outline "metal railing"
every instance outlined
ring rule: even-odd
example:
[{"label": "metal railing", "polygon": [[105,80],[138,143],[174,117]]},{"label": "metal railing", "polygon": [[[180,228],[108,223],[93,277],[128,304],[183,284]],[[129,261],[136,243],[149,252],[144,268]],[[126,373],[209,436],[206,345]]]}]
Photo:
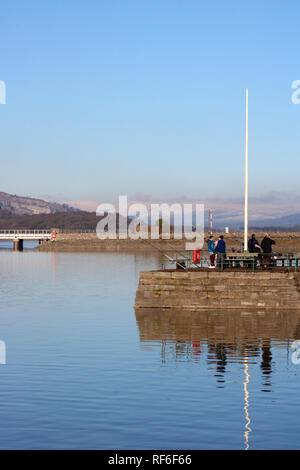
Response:
[{"label": "metal railing", "polygon": [[23,229],[19,229],[15,230],[11,229],[12,230],[0,230],[0,234],[3,235],[25,234],[31,235],[32,234],[36,235],[41,234],[47,234],[45,235],[51,234],[51,231],[49,230],[44,229],[38,230]]},{"label": "metal railing", "polygon": [[208,267],[210,262],[209,257],[205,256],[201,256],[200,261],[194,264],[193,257],[193,251],[188,251],[182,252],[171,250],[164,250],[164,256],[161,260],[163,270],[168,269],[172,269],[172,268],[188,270],[191,268],[201,268]]},{"label": "metal railing", "polygon": [[[43,233],[47,234],[52,232],[52,229],[9,229],[3,230],[4,229],[0,230],[0,234],[12,234],[18,232],[31,234],[32,233]],[[64,229],[58,228],[57,230],[53,230],[59,233],[66,234],[70,234],[74,233],[79,234],[96,234],[96,228],[90,229],[79,229],[81,228],[74,229]]]},{"label": "metal railing", "polygon": [[[216,256],[215,267],[221,270],[229,268],[241,268],[245,270],[251,270],[254,272],[256,268],[262,268],[265,266],[271,269],[280,267],[282,268],[286,268],[289,273],[292,270],[296,271],[300,266],[300,258],[299,253],[288,253],[284,255],[272,253],[227,253],[226,256],[221,256],[217,252]],[[210,258],[208,252],[201,252],[201,257],[199,262],[195,263],[193,259],[193,251],[187,251],[183,254],[174,250],[168,250],[161,260],[163,270],[168,269],[180,269],[188,271],[189,269],[200,268],[208,268],[210,265]]]}]

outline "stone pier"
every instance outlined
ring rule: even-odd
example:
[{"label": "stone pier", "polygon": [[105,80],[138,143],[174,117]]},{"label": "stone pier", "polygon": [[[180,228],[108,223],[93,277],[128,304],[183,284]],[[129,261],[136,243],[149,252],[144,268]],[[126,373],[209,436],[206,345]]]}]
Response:
[{"label": "stone pier", "polygon": [[141,272],[135,302],[135,308],[165,308],[194,310],[211,309],[233,309],[237,308],[258,309],[300,309],[300,272],[283,272],[261,271],[257,272],[233,271],[210,272],[206,271],[194,271],[155,271]]}]

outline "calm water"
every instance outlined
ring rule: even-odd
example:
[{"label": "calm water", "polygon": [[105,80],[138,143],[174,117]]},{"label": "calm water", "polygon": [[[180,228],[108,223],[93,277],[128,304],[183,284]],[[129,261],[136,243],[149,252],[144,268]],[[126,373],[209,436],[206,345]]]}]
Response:
[{"label": "calm water", "polygon": [[[30,249],[31,250],[37,246],[38,246],[38,241],[24,240],[23,243],[23,249],[26,250]],[[13,241],[11,240],[7,240],[9,241],[0,241],[0,250],[11,250],[13,247]]]},{"label": "calm water", "polygon": [[95,448],[110,449],[114,448],[257,449],[299,448],[300,419],[299,388],[300,365],[293,365],[291,346],[292,340],[300,338],[300,314],[275,312],[251,314],[246,312],[196,313],[141,311],[135,315],[133,305],[140,270],[158,267],[158,259],[128,254],[52,254],[27,251],[20,253],[2,250],[0,254],[0,338],[7,343],[7,365],[0,365],[0,448]]}]

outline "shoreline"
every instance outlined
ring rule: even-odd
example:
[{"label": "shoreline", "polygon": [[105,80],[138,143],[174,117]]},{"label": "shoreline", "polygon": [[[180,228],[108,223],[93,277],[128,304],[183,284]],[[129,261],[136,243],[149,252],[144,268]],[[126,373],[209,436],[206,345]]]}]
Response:
[{"label": "shoreline", "polygon": [[[102,253],[109,252],[125,252],[158,253],[161,251],[166,254],[169,251],[185,251],[186,240],[176,240],[172,239],[168,240],[161,239],[157,240],[152,240],[110,239],[102,240],[98,239],[96,233],[57,233],[56,241],[44,241],[34,249],[43,252],[87,252],[94,253],[98,252]],[[300,232],[275,232],[277,233],[269,233],[276,243],[273,247],[273,252],[279,252],[283,254],[289,253],[300,252]],[[243,232],[232,232],[228,234],[224,234],[224,238],[227,246],[227,251],[238,250],[241,248],[241,244],[243,240]],[[259,242],[264,238],[264,232],[256,232],[256,236]],[[209,233],[205,233],[204,240],[203,252],[207,253],[206,241]]]}]

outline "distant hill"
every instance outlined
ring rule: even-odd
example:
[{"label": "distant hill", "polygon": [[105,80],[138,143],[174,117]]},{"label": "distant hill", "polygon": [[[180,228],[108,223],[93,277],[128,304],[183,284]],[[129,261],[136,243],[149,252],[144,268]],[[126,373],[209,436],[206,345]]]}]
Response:
[{"label": "distant hill", "polygon": [[[50,229],[55,227],[67,230],[94,230],[100,218],[96,216],[94,212],[83,211],[65,204],[50,202],[41,199],[8,194],[4,192],[0,192],[0,229],[15,229],[19,228],[38,229]],[[271,227],[275,228],[299,230],[300,224],[300,212],[292,214],[276,217],[276,212],[270,212],[268,218],[261,215],[257,217],[249,217],[249,230],[252,227],[265,229]],[[228,226],[230,230],[239,229],[243,227],[243,217],[240,210],[230,207],[223,209],[220,208],[213,211],[213,224],[214,230],[220,231],[224,231],[224,227]],[[208,227],[209,222],[208,217],[208,211],[206,208],[205,213],[205,227]],[[195,213],[193,213],[193,223],[195,226]],[[171,223],[173,226],[174,222],[172,215]]]},{"label": "distant hill", "polygon": [[[28,229],[37,230],[41,229],[50,230],[54,228],[64,231],[95,231],[97,224],[103,217],[98,216],[94,213],[82,211],[72,212],[60,212],[49,214],[19,215],[15,215],[6,209],[0,209],[0,230]],[[117,228],[119,221],[119,216],[117,213],[116,216]]]},{"label": "distant hill", "polygon": [[6,210],[0,210],[0,230],[7,229],[50,229],[55,228],[69,230],[75,229],[76,230],[95,230],[96,226],[100,219],[99,217],[92,213],[82,211],[78,212],[59,212],[51,214],[18,215],[14,215]]},{"label": "distant hill", "polygon": [[80,212],[80,210],[72,207],[66,204],[61,204],[53,202],[49,202],[41,199],[12,195],[4,192],[0,192],[0,211],[8,211],[12,215],[27,215],[42,214],[69,213]]},{"label": "distant hill", "polygon": [[[249,219],[249,228],[253,227],[258,229],[261,228],[283,228],[287,230],[290,228],[297,228],[297,232],[299,230],[300,222],[300,213],[295,213],[284,216],[276,217],[275,216],[269,217],[261,217],[253,218],[253,217]],[[230,217],[230,212],[224,214],[219,211],[215,211],[213,219],[213,224],[216,229],[218,228],[222,230],[227,226],[231,229],[239,229],[243,227],[244,221],[243,216],[232,218],[234,217]],[[205,226],[209,226],[208,212],[205,215]]]},{"label": "distant hill", "polygon": [[[8,194],[0,191],[0,230],[29,229],[50,229],[55,228],[67,231],[95,231],[97,224],[104,216],[100,217],[94,212],[89,212],[74,208],[66,204],[62,204],[49,202],[39,199]],[[116,214],[117,230],[119,222],[119,214]],[[131,220],[128,217],[127,223]]]},{"label": "distant hill", "polygon": [[300,213],[296,213],[294,214],[288,215],[276,218],[259,220],[250,222],[252,223],[250,224],[257,227],[265,226],[284,227],[288,228],[289,227],[299,226],[300,224]]}]

